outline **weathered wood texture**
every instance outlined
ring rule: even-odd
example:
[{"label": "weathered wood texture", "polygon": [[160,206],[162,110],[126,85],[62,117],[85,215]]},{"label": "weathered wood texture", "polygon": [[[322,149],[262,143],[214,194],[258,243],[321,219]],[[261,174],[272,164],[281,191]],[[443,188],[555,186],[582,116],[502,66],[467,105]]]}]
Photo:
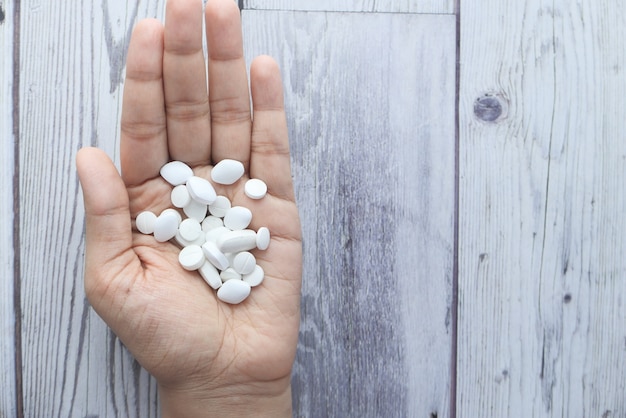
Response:
[{"label": "weathered wood texture", "polygon": [[15,143],[13,133],[13,31],[13,2],[0,1],[0,158],[0,375],[4,383],[0,387],[0,418],[16,416],[15,347],[14,278],[14,256],[13,243],[14,231],[13,184]]},{"label": "weathered wood texture", "polygon": [[455,12],[455,0],[399,0],[387,1],[365,0],[243,0],[244,9],[274,10],[327,11],[368,12],[422,13],[429,14],[451,14]]},{"label": "weathered wood texture", "polygon": [[294,403],[297,416],[362,417],[449,416],[450,389],[452,274],[454,239],[454,174],[455,20],[453,16],[255,11],[243,11],[248,58],[263,53],[274,55],[283,69],[296,190],[304,232],[304,263],[302,320],[299,349],[294,376]]},{"label": "weathered wood texture", "polygon": [[147,374],[140,369],[89,306],[84,295],[82,276],[83,254],[83,208],[74,163],[75,151],[83,145],[98,145],[116,158],[119,116],[124,59],[129,34],[137,16],[157,16],[164,9],[161,2],[82,1],[44,2],[37,0],[21,1],[20,35],[21,39],[20,84],[20,138],[21,276],[23,348],[24,415],[28,417],[68,417],[105,416],[144,417],[156,415],[156,388]]},{"label": "weathered wood texture", "polygon": [[[626,142],[624,138],[626,79],[626,12],[621,1],[614,0],[599,2],[466,0],[461,2],[460,153],[458,399],[459,416],[519,417],[626,417],[626,265],[624,232],[626,228]],[[485,119],[494,119],[495,101],[483,94],[501,95],[504,113],[492,123],[479,120],[474,113],[475,99],[482,97],[478,113]]]}]

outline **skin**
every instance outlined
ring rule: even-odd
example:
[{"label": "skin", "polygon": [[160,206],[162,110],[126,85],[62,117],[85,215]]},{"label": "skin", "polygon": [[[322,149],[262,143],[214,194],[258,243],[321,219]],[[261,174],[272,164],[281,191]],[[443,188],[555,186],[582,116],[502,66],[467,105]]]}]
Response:
[{"label": "skin", "polygon": [[[265,55],[254,59],[250,71],[249,89],[244,61],[239,10],[232,0],[209,0],[205,9],[208,69],[202,51],[202,0],[168,0],[165,25],[150,19],[138,22],[133,32],[128,52],[121,125],[121,176],[103,151],[86,147],[77,154],[77,168],[83,192],[86,216],[85,290],[90,303],[136,358],[157,379],[163,417],[291,416],[290,376],[297,344],[302,264],[301,231],[291,178],[289,148],[280,71],[275,61]],[[172,187],[159,176],[159,168],[171,160],[185,161],[197,175],[209,179],[212,165],[226,157],[242,161],[247,169],[243,179],[231,186],[216,187],[217,193],[228,197],[234,204],[248,207],[253,212],[252,230],[266,225],[273,235],[269,249],[254,253],[267,276],[244,303],[232,306],[221,302],[197,272],[184,271],[177,262],[179,248],[170,243],[157,243],[152,236],[139,234],[134,228],[134,218],[144,209],[159,213],[170,206],[169,195]],[[243,188],[246,178],[260,178],[268,184],[268,195],[258,202],[245,197]],[[251,120],[250,93],[255,118]]]}]

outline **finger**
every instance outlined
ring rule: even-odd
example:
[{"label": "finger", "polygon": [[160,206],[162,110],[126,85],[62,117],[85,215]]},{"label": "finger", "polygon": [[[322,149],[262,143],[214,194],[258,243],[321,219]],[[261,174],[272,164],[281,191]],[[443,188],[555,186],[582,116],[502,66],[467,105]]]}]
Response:
[{"label": "finger", "polygon": [[278,64],[269,56],[259,56],[252,62],[250,73],[252,98],[254,115],[252,131],[251,150],[250,176],[264,181],[267,185],[270,194],[293,201],[294,195],[291,173],[288,134],[284,105],[282,81]]},{"label": "finger", "polygon": [[158,175],[160,169],[168,160],[166,124],[162,83],[163,29],[161,23],[152,19],[139,21],[133,32],[128,49],[126,75],[123,99],[121,123],[121,169],[124,182],[129,186],[134,186]]},{"label": "finger", "polygon": [[110,276],[116,275],[115,266],[128,266],[139,261],[131,248],[132,244],[131,223],[129,212],[129,201],[125,186],[114,165],[104,152],[96,148],[83,148],[78,153],[76,159],[77,169],[83,193],[86,221],[86,256],[85,287],[90,295],[103,278],[102,272],[107,271]]},{"label": "finger", "polygon": [[212,135],[211,152],[213,161],[218,162],[226,157],[242,161],[247,170],[250,156],[250,133],[251,125],[250,100],[245,61],[244,62],[240,14],[238,7],[232,0],[211,0],[206,7],[206,31],[209,59],[208,67],[209,79],[209,96],[211,111],[211,125]]},{"label": "finger", "polygon": [[167,4],[164,37],[163,71],[169,152],[172,159],[183,161],[191,165],[208,164],[210,156],[210,121],[205,62],[202,45],[202,0],[170,0]]}]

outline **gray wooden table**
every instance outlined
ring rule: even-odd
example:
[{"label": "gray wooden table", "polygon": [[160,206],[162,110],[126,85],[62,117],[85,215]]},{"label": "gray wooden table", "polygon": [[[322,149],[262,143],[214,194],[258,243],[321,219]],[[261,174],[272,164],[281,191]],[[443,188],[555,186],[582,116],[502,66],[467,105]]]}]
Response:
[{"label": "gray wooden table", "polygon": [[[264,52],[277,58],[283,72],[297,196],[304,228],[304,270],[300,337],[293,379],[295,416],[310,417],[626,417],[626,135],[626,10],[618,0],[587,1],[447,0],[401,0],[383,3],[370,0],[243,0],[243,20],[247,59]],[[0,0],[0,326],[0,417],[158,417],[156,382],[137,364],[89,306],[82,285],[84,244],[82,199],[74,167],[75,152],[84,145],[97,145],[118,160],[119,121],[125,53],[131,28],[139,17],[162,17],[164,0],[120,0],[82,1]]]}]

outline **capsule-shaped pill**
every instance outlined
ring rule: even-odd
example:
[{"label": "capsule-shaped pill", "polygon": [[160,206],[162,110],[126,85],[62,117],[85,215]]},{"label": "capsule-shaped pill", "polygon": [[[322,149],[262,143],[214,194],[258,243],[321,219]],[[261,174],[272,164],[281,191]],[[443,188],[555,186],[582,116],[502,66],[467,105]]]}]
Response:
[{"label": "capsule-shaped pill", "polygon": [[229,280],[224,282],[217,292],[217,297],[222,301],[231,304],[237,304],[243,302],[249,295],[251,290],[251,286],[247,283],[242,280]]},{"label": "capsule-shaped pill", "polygon": [[219,250],[215,243],[208,241],[201,247],[207,260],[209,260],[216,268],[220,270],[224,270],[229,267],[229,262],[227,258],[224,253]]},{"label": "capsule-shaped pill", "polygon": [[207,284],[214,289],[218,289],[222,286],[222,281],[219,273],[215,267],[209,261],[205,261],[198,271]]},{"label": "capsule-shaped pill", "polygon": [[256,247],[256,232],[249,229],[244,230],[228,231],[221,234],[217,240],[217,248],[224,253],[236,253],[244,251],[248,251]]}]

